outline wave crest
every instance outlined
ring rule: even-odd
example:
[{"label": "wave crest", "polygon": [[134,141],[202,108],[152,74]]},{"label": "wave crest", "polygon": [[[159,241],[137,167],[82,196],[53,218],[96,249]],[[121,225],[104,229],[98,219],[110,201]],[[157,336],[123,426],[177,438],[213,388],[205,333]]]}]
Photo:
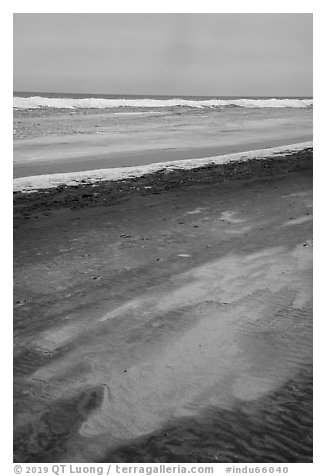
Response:
[{"label": "wave crest", "polygon": [[153,108],[176,107],[203,108],[237,107],[246,108],[311,108],[313,105],[313,99],[278,98],[258,99],[250,99],[246,98],[238,99],[196,99],[192,100],[179,98],[165,99],[157,99],[145,98],[131,99],[119,98],[115,99],[101,98],[53,98],[37,96],[27,97],[21,97],[17,96],[13,98],[13,107],[17,109],[59,108],[60,109],[77,109],[94,108],[99,109],[128,107],[135,108]]}]

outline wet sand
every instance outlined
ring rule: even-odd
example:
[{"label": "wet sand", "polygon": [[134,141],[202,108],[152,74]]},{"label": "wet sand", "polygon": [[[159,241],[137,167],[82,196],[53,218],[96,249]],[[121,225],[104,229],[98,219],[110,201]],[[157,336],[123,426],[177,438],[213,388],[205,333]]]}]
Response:
[{"label": "wet sand", "polygon": [[15,462],[74,461],[207,462],[310,462],[312,458],[312,152],[304,151],[287,157],[174,172],[115,182],[67,187],[41,192],[14,195],[15,335],[14,381],[15,431]]},{"label": "wet sand", "polygon": [[212,156],[303,142],[312,140],[312,110],[287,108],[268,111],[236,108],[219,110],[187,110],[147,111],[141,111],[137,114],[127,114],[122,112],[98,111],[32,110],[14,111],[14,177],[92,170],[103,168],[142,165],[157,162]]}]

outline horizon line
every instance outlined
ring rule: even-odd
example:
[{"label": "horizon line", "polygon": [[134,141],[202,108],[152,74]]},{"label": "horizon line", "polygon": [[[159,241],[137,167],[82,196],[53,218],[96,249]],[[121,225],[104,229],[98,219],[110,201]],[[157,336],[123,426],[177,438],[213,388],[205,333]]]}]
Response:
[{"label": "horizon line", "polygon": [[313,95],[252,95],[230,94],[217,94],[215,95],[207,94],[147,94],[149,95],[138,93],[118,93],[90,92],[83,92],[61,91],[45,91],[13,90],[13,94],[24,93],[56,94],[75,95],[88,95],[95,94],[93,95],[122,96],[147,96],[145,97],[155,96],[172,97],[176,98],[181,96],[192,97],[200,97],[217,98],[222,97],[261,98],[313,98]]}]

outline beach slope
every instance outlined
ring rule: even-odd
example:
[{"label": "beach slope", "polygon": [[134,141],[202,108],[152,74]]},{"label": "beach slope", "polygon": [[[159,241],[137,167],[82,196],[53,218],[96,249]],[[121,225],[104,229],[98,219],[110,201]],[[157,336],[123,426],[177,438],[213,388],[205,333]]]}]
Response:
[{"label": "beach slope", "polygon": [[58,187],[17,187],[14,196],[14,350],[14,414],[15,462],[82,461],[193,462],[312,462],[312,149],[306,148],[258,160],[203,164],[192,169],[154,170],[150,174],[94,181],[83,178],[74,186],[61,182]]}]

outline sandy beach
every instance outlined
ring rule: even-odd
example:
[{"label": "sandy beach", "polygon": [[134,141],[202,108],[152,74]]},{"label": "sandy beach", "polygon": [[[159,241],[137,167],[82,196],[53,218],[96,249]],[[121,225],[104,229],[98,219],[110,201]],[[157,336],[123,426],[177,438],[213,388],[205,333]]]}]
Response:
[{"label": "sandy beach", "polygon": [[131,112],[116,110],[55,110],[48,109],[14,110],[14,178],[46,174],[64,173],[107,168],[145,165],[160,162],[208,157],[304,142],[312,140],[312,116],[313,112],[311,108],[282,108],[258,109],[225,108],[221,110],[212,109],[166,108],[147,109],[137,108]]},{"label": "sandy beach", "polygon": [[159,171],[139,177],[58,187],[14,195],[14,449],[16,462],[84,461],[163,462],[312,462],[312,148],[290,154],[245,162],[207,165],[188,170]]}]

